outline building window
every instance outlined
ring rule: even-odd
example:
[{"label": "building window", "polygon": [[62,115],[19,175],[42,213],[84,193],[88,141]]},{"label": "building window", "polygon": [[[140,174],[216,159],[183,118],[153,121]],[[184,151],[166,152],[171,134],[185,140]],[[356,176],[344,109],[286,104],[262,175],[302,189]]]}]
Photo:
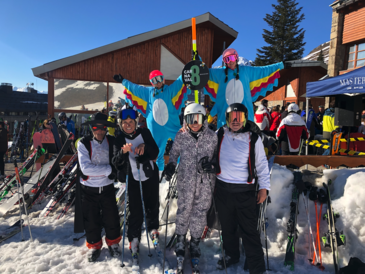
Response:
[{"label": "building window", "polygon": [[347,69],[359,68],[365,65],[365,43],[360,43],[362,44],[353,45],[349,47],[349,51],[348,64]]}]

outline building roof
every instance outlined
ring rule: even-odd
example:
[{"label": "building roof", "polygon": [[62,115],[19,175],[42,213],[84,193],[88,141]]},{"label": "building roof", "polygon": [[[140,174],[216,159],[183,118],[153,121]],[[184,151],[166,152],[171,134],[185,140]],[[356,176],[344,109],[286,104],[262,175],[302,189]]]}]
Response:
[{"label": "building roof", "polygon": [[[32,68],[33,73],[35,76],[69,65],[88,59],[101,55],[114,51],[127,47],[171,33],[184,29],[191,27],[191,18],[183,21],[170,25],[151,31],[143,33],[138,35],[132,36],[126,39],[84,52],[71,56],[48,63],[38,67]],[[204,23],[209,22],[230,35],[235,39],[239,33],[233,29],[208,12],[202,15],[196,17],[196,25]]]},{"label": "building roof", "polygon": [[358,0],[337,0],[333,2],[330,6],[331,7],[337,11],[346,7],[355,3],[356,2],[360,1]]},{"label": "building roof", "polygon": [[304,60],[295,60],[291,61],[285,61],[284,67],[285,69],[293,67],[321,67],[326,70],[327,70],[327,66],[324,62],[320,61]]},{"label": "building roof", "polygon": [[47,112],[48,108],[48,94],[38,94],[34,93],[22,92],[13,91],[11,92],[1,92],[0,94],[1,98],[0,103],[0,107],[1,111],[8,112],[37,112],[35,111],[43,112]]}]

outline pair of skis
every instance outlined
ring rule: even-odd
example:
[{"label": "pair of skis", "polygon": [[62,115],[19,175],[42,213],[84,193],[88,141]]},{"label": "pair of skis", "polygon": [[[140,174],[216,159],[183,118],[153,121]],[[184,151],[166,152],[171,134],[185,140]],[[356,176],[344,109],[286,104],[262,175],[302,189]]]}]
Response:
[{"label": "pair of skis", "polygon": [[337,229],[335,225],[336,221],[336,219],[340,217],[339,214],[334,213],[332,206],[332,204],[330,192],[329,188],[327,184],[323,183],[323,185],[327,193],[327,212],[324,216],[323,219],[327,220],[328,226],[328,231],[322,238],[323,243],[325,247],[331,247],[333,257],[333,261],[335,270],[335,274],[339,274],[339,265],[338,250],[338,246],[345,245],[346,241],[345,237],[342,232],[340,233]]},{"label": "pair of skis", "polygon": [[[47,183],[51,180],[54,171],[58,165],[63,156],[66,152],[70,145],[73,139],[73,135],[71,133],[69,139],[65,143],[58,155],[54,155],[39,171],[35,173],[31,179],[24,184],[24,193],[26,193],[34,187],[38,187],[38,193],[34,200],[33,196],[33,203],[39,195],[47,185]],[[5,201],[0,205],[0,216],[5,215],[19,200],[17,196],[14,192],[11,197]]]},{"label": "pair of skis", "polygon": [[[294,171],[294,186],[292,193],[292,200],[290,206],[290,216],[287,225],[288,237],[288,241],[284,263],[284,265],[290,266],[290,270],[294,271],[295,248],[295,244],[298,237],[298,231],[296,228],[297,223],[299,199],[301,193],[303,196],[303,200],[306,211],[308,224],[314,251],[313,258],[309,258],[313,265],[317,262],[316,266],[318,266],[323,272],[324,268],[322,264],[321,250],[319,238],[320,218],[323,203],[327,203],[327,213],[323,215],[323,219],[327,220],[328,226],[328,232],[322,237],[322,241],[325,247],[331,247],[333,258],[335,273],[339,274],[338,247],[345,244],[345,236],[336,229],[335,223],[339,215],[334,213],[331,202],[330,190],[327,184],[323,183],[325,191],[321,190],[317,194],[317,188],[315,188],[302,181],[302,173],[298,171]],[[308,190],[310,191],[309,198],[315,202],[316,214],[316,221],[317,233],[316,242],[314,239],[309,218],[308,202],[307,204],[304,198]],[[317,204],[317,199],[321,204],[320,212],[318,217]],[[317,254],[317,246],[319,251]]]},{"label": "pair of skis", "polygon": [[[33,166],[35,162],[39,157],[45,153],[45,149],[39,147],[39,148],[35,149],[33,152],[22,165],[19,170],[19,175],[22,176]],[[8,194],[16,184],[16,175],[15,173],[5,178],[3,183],[0,186],[0,201],[10,195],[8,195]]]}]

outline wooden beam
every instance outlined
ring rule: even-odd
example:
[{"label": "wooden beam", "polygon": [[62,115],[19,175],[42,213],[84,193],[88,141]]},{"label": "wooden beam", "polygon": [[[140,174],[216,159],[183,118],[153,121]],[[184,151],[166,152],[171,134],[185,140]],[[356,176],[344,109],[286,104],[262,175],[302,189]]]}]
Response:
[{"label": "wooden beam", "polygon": [[365,167],[365,157],[357,156],[345,156],[335,155],[331,156],[313,155],[303,155],[299,156],[295,155],[290,155],[286,156],[282,155],[277,155],[279,156],[275,156],[274,163],[282,165],[287,165],[292,164],[300,167],[308,164],[313,166],[318,167],[325,164],[332,167],[337,167],[343,165],[349,167],[357,167],[361,165]]},{"label": "wooden beam", "polygon": [[48,115],[50,115],[50,117],[54,117],[54,79],[55,78],[51,77],[48,80]]}]

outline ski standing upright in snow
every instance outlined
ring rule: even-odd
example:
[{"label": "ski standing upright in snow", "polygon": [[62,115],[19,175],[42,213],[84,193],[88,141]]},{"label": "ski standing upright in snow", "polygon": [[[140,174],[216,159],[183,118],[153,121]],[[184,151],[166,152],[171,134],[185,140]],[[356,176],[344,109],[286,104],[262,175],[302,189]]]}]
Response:
[{"label": "ski standing upright in snow", "polygon": [[340,269],[338,254],[338,246],[345,245],[346,241],[344,234],[339,232],[336,227],[336,221],[340,216],[339,214],[334,212],[332,206],[332,202],[329,187],[326,183],[322,183],[326,192],[327,208],[327,213],[323,217],[323,219],[327,220],[328,226],[328,231],[322,238],[323,243],[325,247],[331,247],[335,272],[335,274],[339,274],[339,267]]}]

